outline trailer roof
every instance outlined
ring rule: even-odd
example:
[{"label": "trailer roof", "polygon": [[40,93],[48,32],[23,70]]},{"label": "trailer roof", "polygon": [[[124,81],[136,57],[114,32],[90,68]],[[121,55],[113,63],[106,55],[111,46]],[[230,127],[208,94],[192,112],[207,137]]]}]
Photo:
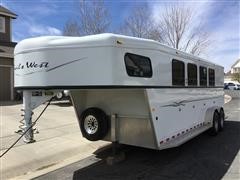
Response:
[{"label": "trailer roof", "polygon": [[127,47],[131,48],[135,48],[152,49],[157,50],[174,55],[194,59],[192,60],[202,61],[211,64],[220,66],[204,59],[198,57],[184,52],[167,46],[160,43],[156,41],[147,39],[133,37],[127,36],[108,33],[103,33],[105,34],[92,35],[80,37],[58,36],[45,36],[33,38],[26,39],[19,42],[15,48],[14,54],[25,53],[30,51],[34,51],[50,49],[63,48],[68,48],[87,47],[117,46]]}]

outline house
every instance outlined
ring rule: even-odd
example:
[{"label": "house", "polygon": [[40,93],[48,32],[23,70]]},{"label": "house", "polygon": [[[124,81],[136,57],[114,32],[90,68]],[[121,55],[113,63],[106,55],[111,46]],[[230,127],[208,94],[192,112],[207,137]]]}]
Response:
[{"label": "house", "polygon": [[238,59],[231,67],[231,74],[238,73],[240,73],[240,59]]},{"label": "house", "polygon": [[13,61],[13,53],[16,43],[12,42],[12,27],[11,22],[12,24],[12,19],[16,19],[17,15],[12,12],[4,7],[0,5],[0,101],[3,101],[14,100],[14,83],[13,74],[14,70]]},{"label": "house", "polygon": [[228,71],[228,72],[224,74],[224,83],[227,83],[232,82],[232,76],[231,71]]},{"label": "house", "polygon": [[234,81],[233,74],[238,73],[240,73],[240,58],[237,60],[236,61],[231,67],[231,70],[224,74],[224,82],[227,83],[231,82],[237,84],[239,84],[238,80],[237,82],[236,79]]}]

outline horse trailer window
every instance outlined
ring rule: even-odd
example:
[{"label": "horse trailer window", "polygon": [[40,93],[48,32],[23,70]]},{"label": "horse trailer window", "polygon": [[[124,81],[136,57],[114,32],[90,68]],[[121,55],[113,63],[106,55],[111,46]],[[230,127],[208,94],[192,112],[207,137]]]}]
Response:
[{"label": "horse trailer window", "polygon": [[183,62],[178,60],[173,59],[172,62],[172,85],[176,85],[183,86],[185,85],[185,69],[184,65],[185,66]]},{"label": "horse trailer window", "polygon": [[209,86],[215,86],[215,73],[214,69],[208,69],[209,79]]},{"label": "horse trailer window", "polygon": [[197,85],[197,65],[189,63],[188,63],[187,67],[188,73],[188,85],[193,86],[193,85]]},{"label": "horse trailer window", "polygon": [[207,86],[207,68],[202,66],[200,66],[200,86]]},{"label": "horse trailer window", "polygon": [[134,54],[128,53],[126,53],[124,58],[125,62],[126,69],[129,76],[140,77],[145,77],[149,78],[152,77],[152,72],[151,61],[149,57],[142,56]]}]

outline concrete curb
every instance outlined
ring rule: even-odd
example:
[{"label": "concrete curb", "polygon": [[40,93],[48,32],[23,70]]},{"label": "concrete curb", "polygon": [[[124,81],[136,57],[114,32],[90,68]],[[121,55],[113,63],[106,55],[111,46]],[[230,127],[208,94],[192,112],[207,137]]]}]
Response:
[{"label": "concrete curb", "polygon": [[240,90],[224,90],[225,95],[228,95],[231,96],[234,100],[235,98],[238,99],[240,98]]}]

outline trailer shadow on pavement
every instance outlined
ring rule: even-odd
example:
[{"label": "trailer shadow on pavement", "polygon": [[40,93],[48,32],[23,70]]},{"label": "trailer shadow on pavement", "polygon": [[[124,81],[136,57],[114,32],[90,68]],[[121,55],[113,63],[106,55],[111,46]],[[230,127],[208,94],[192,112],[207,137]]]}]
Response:
[{"label": "trailer shadow on pavement", "polygon": [[218,180],[222,178],[227,171],[239,150],[240,148],[240,122],[231,121],[227,121],[225,125],[225,130],[214,137],[209,136],[207,132],[197,137],[185,144],[179,147],[171,149],[160,151],[128,146],[124,147],[126,154],[126,160],[118,164],[110,166],[105,163],[105,161],[101,161],[86,168],[77,170],[73,173],[73,179],[140,179],[205,179]]},{"label": "trailer shadow on pavement", "polygon": [[173,179],[205,179],[218,180],[222,178],[229,168],[240,148],[240,122],[232,121],[227,121],[225,125],[225,130],[214,137],[211,136],[206,132],[179,147],[160,151],[136,147],[130,146],[124,146],[120,147],[122,151],[124,151],[126,155],[126,159],[120,163],[111,166],[106,164],[105,158],[109,155],[111,155],[111,149],[109,146],[104,148],[101,152],[97,151],[96,156],[102,160],[90,163],[92,165],[82,168],[85,163],[89,164],[90,159],[80,161],[66,167],[57,170],[37,178],[36,179],[81,179],[89,180],[92,179],[142,179]]},{"label": "trailer shadow on pavement", "polygon": [[[86,180],[97,179],[126,179],[124,180],[133,179],[146,180],[153,179],[163,179],[200,180],[204,179],[209,180],[218,180],[222,178],[228,170],[232,163],[240,148],[240,123],[239,100],[233,100],[225,105],[225,112],[228,119],[225,123],[224,131],[220,132],[217,136],[209,136],[208,131],[198,136],[179,147],[160,151],[130,146],[124,146],[120,147],[120,151],[124,151],[126,156],[126,160],[114,165],[107,165],[105,160],[107,156],[111,155],[111,146],[107,146],[95,152],[95,155],[59,169],[36,178],[37,180],[44,179],[82,179]],[[100,158],[100,161],[95,159]]]}]

